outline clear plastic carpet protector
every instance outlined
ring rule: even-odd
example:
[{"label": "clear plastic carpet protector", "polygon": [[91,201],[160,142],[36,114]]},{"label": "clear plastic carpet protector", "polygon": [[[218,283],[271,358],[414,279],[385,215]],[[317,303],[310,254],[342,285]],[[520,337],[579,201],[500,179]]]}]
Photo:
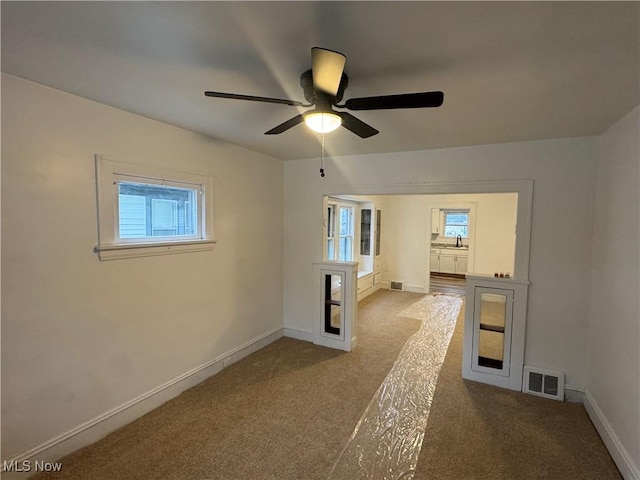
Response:
[{"label": "clear plastic carpet protector", "polygon": [[445,295],[428,295],[402,312],[400,316],[418,319],[422,321],[419,329],[407,342],[389,373],[379,388],[357,425],[345,448],[331,471],[329,480],[405,480],[413,478],[439,373],[451,338],[462,302],[460,297]]}]

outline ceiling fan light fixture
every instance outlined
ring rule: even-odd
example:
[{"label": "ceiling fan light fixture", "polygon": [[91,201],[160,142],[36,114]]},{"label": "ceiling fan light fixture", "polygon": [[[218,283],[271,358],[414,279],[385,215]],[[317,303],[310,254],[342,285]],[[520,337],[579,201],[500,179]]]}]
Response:
[{"label": "ceiling fan light fixture", "polygon": [[305,124],[312,130],[318,133],[328,133],[337,129],[342,123],[342,118],[337,114],[333,112],[312,111],[303,115]]}]

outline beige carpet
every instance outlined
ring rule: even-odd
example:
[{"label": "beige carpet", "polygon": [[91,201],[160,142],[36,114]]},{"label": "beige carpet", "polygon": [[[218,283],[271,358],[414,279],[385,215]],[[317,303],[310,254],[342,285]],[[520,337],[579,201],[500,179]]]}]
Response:
[{"label": "beige carpet", "polygon": [[436,389],[414,480],[482,480],[539,480],[543,479],[564,480],[618,480],[622,478],[589,419],[583,406],[575,403],[555,401],[461,379],[464,308],[461,313],[442,368]]},{"label": "beige carpet", "polygon": [[235,364],[143,417],[96,443],[64,458],[62,473],[42,476],[36,478],[101,480],[136,479],[275,479],[320,479],[325,480],[362,414],[408,339],[419,327],[419,320],[401,318],[396,315],[423,296],[411,293],[382,291],[359,303],[358,348],[350,354],[287,338],[283,338]]},{"label": "beige carpet", "polygon": [[[37,479],[173,479],[296,480],[326,479],[359,419],[408,338],[418,329],[418,321],[396,315],[417,301],[422,295],[403,292],[380,291],[359,303],[358,348],[349,354],[290,339],[284,338],[241,361],[97,443],[63,458],[63,472],[41,476]],[[617,471],[581,405],[566,404],[460,380],[461,338],[460,319],[437,386],[415,479],[620,479]]]}]

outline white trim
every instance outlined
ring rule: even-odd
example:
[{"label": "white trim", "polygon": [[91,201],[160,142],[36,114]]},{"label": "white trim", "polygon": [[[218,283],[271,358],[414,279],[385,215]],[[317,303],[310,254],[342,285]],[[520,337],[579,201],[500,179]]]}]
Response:
[{"label": "white trim", "polygon": [[303,330],[284,327],[284,337],[291,338],[312,343],[313,341],[313,332],[309,330]]},{"label": "white trim", "polygon": [[405,283],[404,288],[405,291],[415,293],[421,293],[425,294],[429,292],[427,290],[424,286],[414,285],[409,285]]},{"label": "white trim", "polygon": [[565,384],[564,389],[565,387],[565,400],[572,403],[580,403],[584,404],[584,388],[580,386],[571,384]]},{"label": "white trim", "polygon": [[146,243],[141,244],[103,245],[96,246],[94,250],[102,261],[129,258],[153,256],[182,253],[212,250],[217,242],[214,240],[195,240],[191,241],[186,241],[166,242],[151,244]]},{"label": "white trim", "polygon": [[635,463],[618,437],[591,393],[585,387],[584,392],[584,406],[591,420],[624,479],[627,480],[640,480],[640,469]]},{"label": "white trim", "polygon": [[[99,256],[100,260],[108,260],[209,250],[213,248],[213,236],[214,232],[213,221],[214,197],[213,178],[209,175],[175,171],[137,164],[120,162],[100,154],[95,154],[96,189],[98,230],[98,245],[94,250]],[[147,183],[162,185],[189,185],[198,191],[201,198],[198,202],[198,231],[196,235],[178,238],[174,237],[160,237],[153,239],[119,239],[118,234],[118,181],[121,177],[146,179]]]},{"label": "white trim", "polygon": [[[283,336],[283,328],[277,327],[209,361],[186,372],[78,426],[8,460],[7,463],[14,461],[20,463],[26,460],[30,460],[32,465],[37,461],[52,462],[82,447],[93,443],[119,428],[133,421],[190,388],[200,383],[211,376],[219,373],[222,369],[263,348],[277,340]],[[16,473],[11,473],[11,478],[26,478],[34,472],[25,472],[24,476]]]}]

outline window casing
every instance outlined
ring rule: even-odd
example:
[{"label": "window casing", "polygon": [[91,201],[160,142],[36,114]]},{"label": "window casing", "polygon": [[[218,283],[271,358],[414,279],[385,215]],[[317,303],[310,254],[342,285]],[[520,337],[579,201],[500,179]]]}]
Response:
[{"label": "window casing", "polygon": [[99,244],[96,248],[101,260],[205,250],[213,247],[212,228],[212,177],[171,171],[120,162],[96,155],[96,174],[98,197]]},{"label": "window casing", "polygon": [[349,204],[339,203],[329,203],[327,214],[327,260],[353,261],[354,255],[354,206]]}]

